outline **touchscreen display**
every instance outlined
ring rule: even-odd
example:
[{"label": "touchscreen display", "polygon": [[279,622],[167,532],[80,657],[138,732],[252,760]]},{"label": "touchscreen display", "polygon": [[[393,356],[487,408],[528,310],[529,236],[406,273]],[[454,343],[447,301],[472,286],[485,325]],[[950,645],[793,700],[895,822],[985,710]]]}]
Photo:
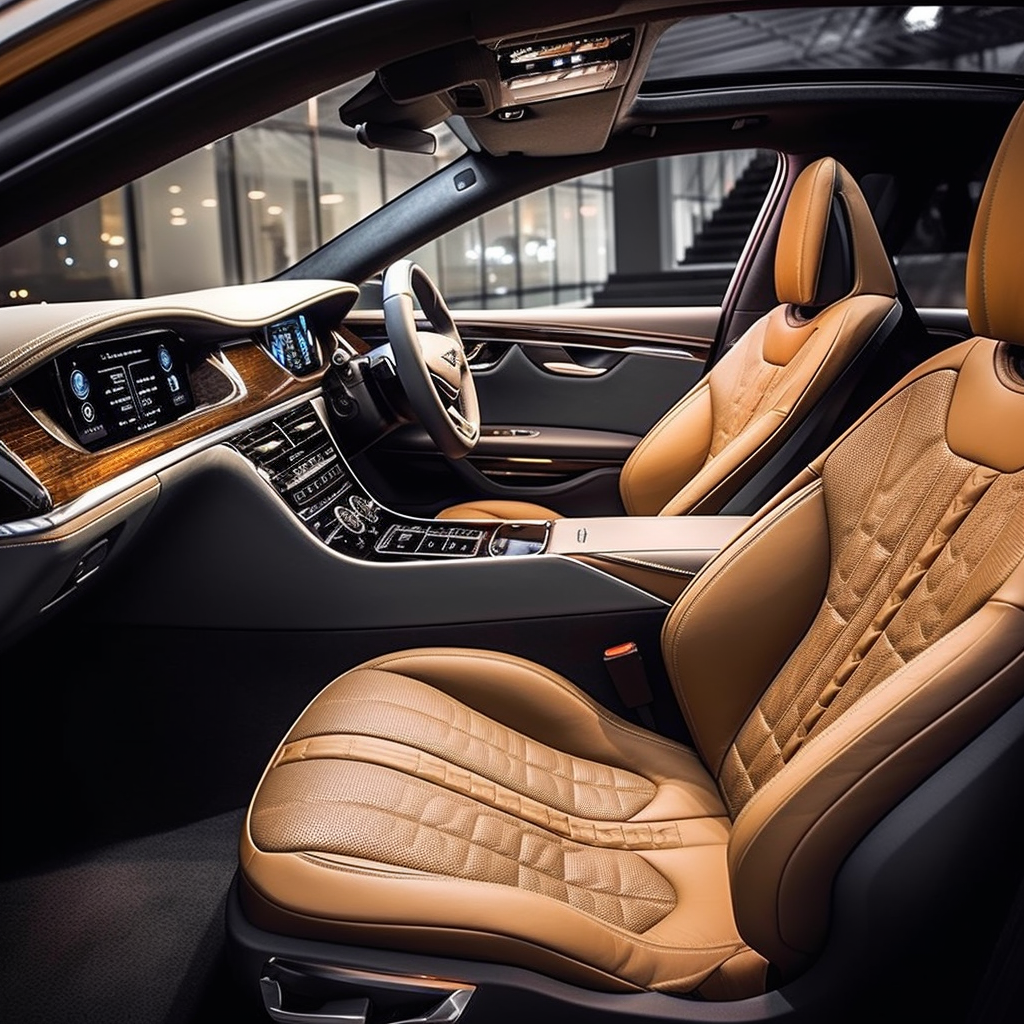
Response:
[{"label": "touchscreen display", "polygon": [[58,357],[56,363],[59,383],[75,436],[85,448],[92,450],[134,437],[173,421],[195,408],[188,375],[184,344],[172,331],[158,330],[85,343]]},{"label": "touchscreen display", "polygon": [[267,351],[280,366],[296,376],[301,376],[320,368],[320,358],[317,344],[304,316],[300,315],[271,325],[266,330],[266,341]]}]

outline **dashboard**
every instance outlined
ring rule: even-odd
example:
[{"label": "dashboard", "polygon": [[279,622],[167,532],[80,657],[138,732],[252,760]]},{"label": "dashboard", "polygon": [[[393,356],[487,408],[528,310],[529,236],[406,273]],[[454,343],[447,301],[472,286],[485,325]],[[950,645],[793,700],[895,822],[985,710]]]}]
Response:
[{"label": "dashboard", "polygon": [[[312,573],[332,587],[338,572],[352,574],[355,566],[436,566],[435,580],[447,579],[444,564],[516,562],[504,556],[542,553],[548,538],[548,524],[458,523],[411,519],[381,506],[351,472],[344,441],[358,426],[331,419],[325,381],[334,357],[370,365],[374,348],[343,323],[359,295],[355,286],[332,281],[287,281],[120,303],[54,304],[0,309],[0,642],[74,594],[133,542],[155,507],[166,511],[169,480],[202,477],[204,464],[218,463],[216,487],[230,486],[233,478],[249,494],[247,515],[278,517],[268,525],[282,551],[303,535],[318,542]],[[467,590],[465,604],[476,612],[482,606],[475,587],[494,588],[482,575]],[[229,523],[241,506],[228,516],[201,521],[204,535]],[[526,601],[533,577],[520,590],[508,590],[509,600]],[[419,598],[408,613],[418,618],[430,602]],[[230,584],[233,603],[244,584],[239,576]],[[161,510],[162,531],[178,517]],[[324,556],[327,551],[344,557],[348,569]],[[408,594],[429,583],[418,575]],[[375,587],[385,578],[365,577]],[[498,601],[493,614],[506,614]],[[572,580],[583,593],[584,580]]]}]

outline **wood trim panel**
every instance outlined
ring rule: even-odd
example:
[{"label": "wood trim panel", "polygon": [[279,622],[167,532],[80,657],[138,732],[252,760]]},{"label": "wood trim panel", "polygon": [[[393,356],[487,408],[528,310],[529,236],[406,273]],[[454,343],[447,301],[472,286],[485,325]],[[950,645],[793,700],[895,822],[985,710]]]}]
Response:
[{"label": "wood trim panel", "polygon": [[17,395],[18,387],[0,399],[0,435],[11,450],[19,456],[49,491],[57,508],[80,497],[91,489],[174,449],[285,401],[317,389],[323,376],[323,370],[300,380],[283,370],[252,341],[227,349],[224,355],[244,383],[246,393],[227,403],[200,411],[177,423],[168,425],[104,451],[93,453],[59,439],[41,424],[45,411],[29,409]]}]

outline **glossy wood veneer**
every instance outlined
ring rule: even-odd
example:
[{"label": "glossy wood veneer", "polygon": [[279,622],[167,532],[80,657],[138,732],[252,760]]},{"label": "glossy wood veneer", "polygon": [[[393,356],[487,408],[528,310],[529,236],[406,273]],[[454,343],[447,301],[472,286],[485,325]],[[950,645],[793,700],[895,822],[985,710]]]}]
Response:
[{"label": "glossy wood veneer", "polygon": [[0,435],[11,450],[22,459],[50,493],[57,508],[78,498],[93,488],[188,443],[304,393],[314,393],[323,375],[323,370],[299,380],[283,370],[254,343],[245,343],[226,350],[224,354],[244,384],[245,393],[223,404],[197,411],[177,423],[170,424],[101,452],[91,453],[72,443],[62,441],[41,424],[46,418],[45,411],[29,408],[13,393],[0,398]]}]

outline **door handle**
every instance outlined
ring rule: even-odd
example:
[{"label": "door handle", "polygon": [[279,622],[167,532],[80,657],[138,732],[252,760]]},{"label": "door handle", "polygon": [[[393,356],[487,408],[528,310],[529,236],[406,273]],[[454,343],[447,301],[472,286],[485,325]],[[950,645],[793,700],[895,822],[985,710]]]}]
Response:
[{"label": "door handle", "polygon": [[598,366],[589,366],[569,361],[546,361],[541,364],[545,370],[556,375],[591,378],[600,376],[607,372],[608,367]]}]

